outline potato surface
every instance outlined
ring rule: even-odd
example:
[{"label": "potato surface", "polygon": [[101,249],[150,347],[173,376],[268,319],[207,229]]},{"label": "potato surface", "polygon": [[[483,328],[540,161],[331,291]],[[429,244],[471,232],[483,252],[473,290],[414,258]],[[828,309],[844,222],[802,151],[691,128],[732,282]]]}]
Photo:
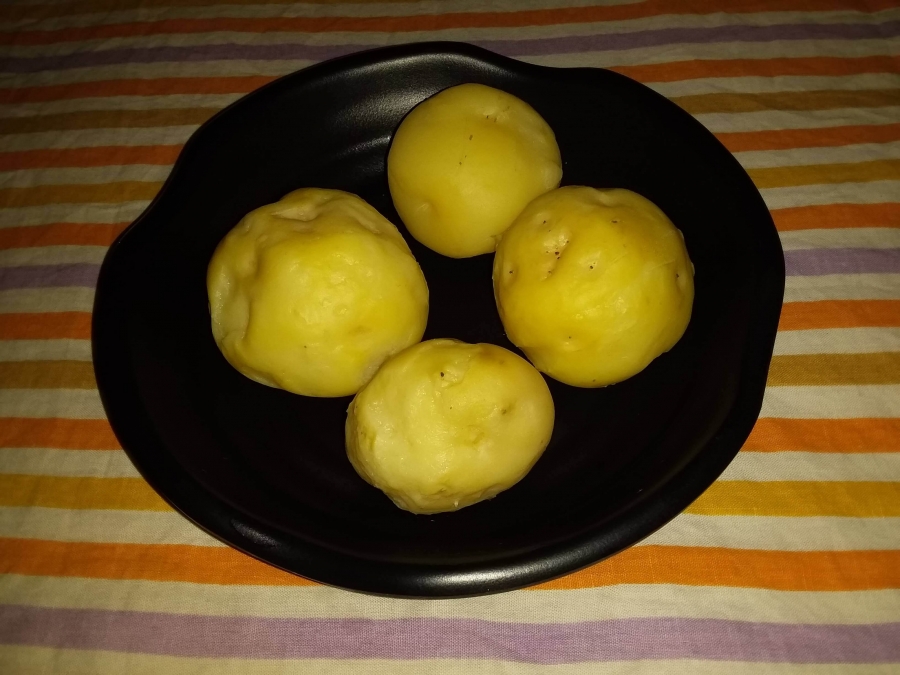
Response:
[{"label": "potato surface", "polygon": [[658,207],[643,197],[629,190],[565,186],[533,200],[505,233],[497,249],[493,271],[495,297],[503,325],[511,341],[524,351],[538,369],[563,383],[583,387],[600,387],[627,379],[645,368],[653,359],[672,348],[681,337],[690,319],[694,293],[693,268],[681,233]]},{"label": "potato surface", "polygon": [[491,344],[469,344],[446,338],[419,343],[388,360],[350,404],[346,425],[346,444],[349,460],[361,477],[387,494],[400,508],[416,513],[432,513],[456,510],[497,495],[523,478],[539,458],[550,440],[554,421],[554,404],[545,380],[527,361],[507,350]]},{"label": "potato surface", "polygon": [[309,396],[334,397],[354,394],[368,381],[385,359],[422,339],[428,315],[428,290],[422,271],[396,227],[359,197],[342,191],[308,188],[292,192],[279,201],[250,212],[219,244],[208,267],[207,284],[214,339],[228,362],[247,377],[266,385]]},{"label": "potato surface", "polygon": [[552,130],[539,114],[526,103],[511,94],[479,84],[464,84],[447,89],[419,104],[403,121],[394,136],[388,157],[388,181],[394,205],[411,234],[421,243],[446,256],[462,258],[494,251],[498,237],[532,199],[558,185],[562,174],[560,153]]}]

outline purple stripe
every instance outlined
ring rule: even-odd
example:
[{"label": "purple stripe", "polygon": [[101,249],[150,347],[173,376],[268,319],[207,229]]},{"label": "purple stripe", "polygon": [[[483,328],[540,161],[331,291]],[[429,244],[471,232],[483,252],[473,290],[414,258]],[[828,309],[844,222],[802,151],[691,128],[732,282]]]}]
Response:
[{"label": "purple stripe", "polygon": [[26,266],[0,268],[0,290],[28,288],[64,287],[95,287],[99,272],[100,266],[93,264],[68,264],[64,265]]},{"label": "purple stripe", "polygon": [[310,619],[203,616],[159,613],[0,606],[0,644],[100,650],[193,657],[286,659],[291,658],[447,658],[492,659],[541,664],[652,659],[696,659],[795,663],[900,663],[900,623],[861,625],[806,625],[681,618],[640,618],[558,624],[505,623],[479,620],[419,618],[383,620],[359,619]]},{"label": "purple stripe", "polygon": [[844,249],[815,249],[786,251],[784,254],[786,266],[787,276],[813,276],[834,274],[877,273],[900,273],[900,249],[870,249],[846,248]]},{"label": "purple stripe", "polygon": [[[795,24],[764,26],[735,25],[706,28],[674,28],[601,35],[580,35],[550,38],[476,41],[481,46],[509,56],[531,56],[596,51],[612,51],[689,43],[744,42],[765,42],[779,40],[819,40],[888,39],[900,35],[900,20],[876,24]],[[126,63],[188,62],[227,60],[265,61],[272,60],[322,60],[381,45],[325,45],[285,44],[262,45],[221,44],[201,46],[116,49],[85,52],[56,56],[7,58],[0,61],[0,71],[21,73],[78,68]]]}]

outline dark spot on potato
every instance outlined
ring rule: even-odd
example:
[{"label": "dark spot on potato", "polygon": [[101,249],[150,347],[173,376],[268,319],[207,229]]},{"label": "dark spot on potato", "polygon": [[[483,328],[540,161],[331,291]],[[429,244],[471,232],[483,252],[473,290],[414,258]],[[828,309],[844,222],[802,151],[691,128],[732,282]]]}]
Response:
[{"label": "dark spot on potato", "polygon": [[445,376],[445,373],[444,372],[440,372],[440,376],[443,377]]},{"label": "dark spot on potato", "polygon": [[470,142],[473,138],[473,135],[470,135],[469,138]]}]

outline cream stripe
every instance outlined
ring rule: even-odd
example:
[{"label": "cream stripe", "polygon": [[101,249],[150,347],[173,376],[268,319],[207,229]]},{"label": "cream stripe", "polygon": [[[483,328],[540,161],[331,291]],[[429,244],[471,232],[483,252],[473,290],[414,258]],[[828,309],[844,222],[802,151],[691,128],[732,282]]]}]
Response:
[{"label": "cream stripe", "polygon": [[125,223],[134,220],[148,205],[149,201],[138,201],[104,204],[93,203],[85,204],[49,204],[38,206],[0,209],[0,228],[31,226],[62,222],[71,223]]},{"label": "cream stripe", "polygon": [[894,159],[900,156],[900,142],[890,142],[888,143],[864,144],[818,148],[799,148],[777,151],[752,151],[735,153],[736,157],[746,169],[782,166],[798,166],[821,164],[855,163],[883,159]]},{"label": "cream stripe", "polygon": [[240,98],[243,94],[173,94],[169,95],[137,96],[114,96],[102,98],[91,98],[69,99],[37,103],[21,103],[0,105],[0,117],[11,118],[74,112],[161,109],[189,109],[196,108],[221,109]]},{"label": "cream stripe", "polygon": [[601,620],[641,616],[677,616],[756,621],[776,621],[819,624],[838,623],[862,624],[900,620],[900,598],[895,590],[845,592],[776,591],[735,587],[714,587],[666,585],[619,585],[586,589],[551,591],[520,591],[469,599],[424,601],[381,598],[327,587],[263,587],[196,584],[184,582],[122,581],[9,575],[0,576],[0,596],[9,604],[50,607],[207,614],[212,615],[313,618],[361,618],[375,616],[386,619],[418,617],[450,618],[454,617],[506,621],[559,622]]},{"label": "cream stripe", "polygon": [[[435,39],[490,40],[495,39],[508,40],[600,34],[614,34],[648,30],[672,28],[711,27],[730,25],[824,24],[847,23],[866,25],[880,24],[900,16],[898,10],[885,10],[870,14],[840,10],[825,12],[776,12],[760,13],[684,15],[666,14],[643,18],[614,21],[552,24],[528,26],[464,28],[435,31],[415,31],[400,33],[332,30],[324,33],[291,32],[245,33],[214,32],[141,36],[40,45],[11,45],[4,48],[12,56],[27,56],[70,53],[105,48],[220,44],[225,40],[239,44],[276,44],[289,43],[331,45],[358,45],[362,48],[391,42],[416,41]],[[413,14],[410,8],[420,4],[407,2],[389,6],[402,15]],[[205,9],[217,17],[230,8],[221,5]],[[318,3],[311,6],[311,12],[319,13],[324,5]],[[178,10],[170,6],[164,11],[167,17]],[[338,14],[352,15],[353,9],[340,9]],[[370,5],[360,5],[379,15],[383,14]],[[88,23],[96,26],[98,17],[95,13]],[[190,8],[189,16],[197,16],[198,8]],[[425,3],[427,13],[432,13],[431,6]],[[141,13],[155,10],[142,8]],[[446,9],[438,14],[454,12]]]},{"label": "cream stripe", "polygon": [[97,390],[54,389],[50,390],[0,389],[0,417],[53,418],[106,419],[104,411]]},{"label": "cream stripe", "polygon": [[[75,167],[24,169],[0,173],[0,188],[11,188],[32,187],[37,185],[82,184],[100,184],[118,181],[164,181],[170,173],[171,165],[150,165],[138,164],[120,165],[112,164],[107,166],[93,167]],[[52,132],[58,134],[67,132]]]},{"label": "cream stripe", "polygon": [[847,385],[845,386],[780,386],[767,388],[759,417],[804,419],[879,418],[900,417],[900,385]]},{"label": "cream stripe", "polygon": [[881,328],[867,327],[863,328],[829,329],[784,331],[777,333],[774,352],[777,355],[807,354],[896,352],[900,351],[900,328]]},{"label": "cream stripe", "polygon": [[61,264],[75,264],[79,263],[92,264],[100,264],[109,248],[105,246],[71,245],[62,245],[60,246],[52,246],[20,248],[0,250],[0,267],[8,267]]},{"label": "cream stripe", "polygon": [[693,115],[713,133],[732,132],[741,132],[834,127],[864,125],[880,125],[896,123],[900,114],[900,105],[878,108],[846,108],[822,110],[794,111],[767,110],[755,112],[727,113],[706,113]]},{"label": "cream stripe", "polygon": [[7,313],[75,312],[92,312],[94,297],[94,289],[79,287],[61,287],[55,288],[21,289],[0,291],[0,312]]},{"label": "cream stripe", "polygon": [[779,233],[783,250],[794,250],[818,248],[876,248],[881,249],[900,248],[900,227],[876,227],[868,228],[825,229],[788,231]]},{"label": "cream stripe", "polygon": [[[753,550],[805,551],[814,550],[900,550],[900,518],[781,517],[739,516],[702,516],[683,514],[636,546],[655,545],[718,547]],[[219,546],[223,545],[174,511],[141,513],[137,518],[133,512],[114,510],[73,510],[37,507],[0,507],[0,537],[102,543],[153,543],[178,545]]]},{"label": "cream stripe", "polygon": [[218,547],[223,545],[174,511],[141,513],[137,518],[133,512],[110,510],[73,510],[37,507],[0,507],[0,537],[25,538],[55,541],[138,544],[165,544]]},{"label": "cream stripe", "polygon": [[88,129],[75,132],[68,130],[9,135],[3,138],[3,150],[7,152],[16,152],[40,149],[116,146],[173,145],[183,144],[198,127],[194,125],[140,128]]},{"label": "cream stripe", "polygon": [[11,474],[80,477],[86,476],[114,478],[123,477],[136,477],[140,475],[124,451],[65,450],[50,448],[0,448],[0,474]]},{"label": "cream stripe", "polygon": [[701,547],[724,547],[740,549],[792,551],[869,550],[900,550],[900,518],[781,517],[741,516],[701,516],[682,514],[638,545],[696,546]]},{"label": "cream stripe", "polygon": [[19,361],[54,360],[92,361],[90,340],[59,339],[57,340],[0,340],[0,362]]},{"label": "cream stripe", "polygon": [[829,275],[804,277],[792,276],[787,278],[784,298],[785,302],[829,300],[880,299],[900,299],[900,274],[858,274],[856,275]]},{"label": "cream stripe", "polygon": [[885,180],[856,183],[842,183],[770,188],[765,188],[760,191],[768,207],[773,210],[778,209],[805,206],[848,203],[857,204],[892,202],[897,200],[900,193],[900,181]]},{"label": "cream stripe", "polygon": [[763,77],[756,76],[738,77],[719,77],[671,82],[661,82],[648,84],[654,90],[668,97],[709,94],[742,93],[800,92],[822,90],[839,90],[850,91],[872,89],[888,89],[900,87],[900,73],[865,73],[848,76],[785,76]]},{"label": "cream stripe", "polygon": [[421,675],[425,672],[447,675],[631,675],[638,673],[665,673],[669,675],[759,675],[762,671],[767,675],[896,675],[896,665],[868,665],[850,664],[798,665],[794,664],[687,660],[658,660],[540,665],[490,659],[467,660],[433,659],[405,661],[373,659],[248,660],[147,655],[117,652],[10,646],[0,646],[0,661],[10,664],[17,675],[45,675],[49,673],[65,673],[69,675],[95,675],[99,673],[126,673],[133,675],[285,675],[296,673],[315,673],[323,675],[346,675],[350,673],[364,673],[368,675]]},{"label": "cream stripe", "polygon": [[[900,453],[877,453],[829,454],[790,451],[772,453],[740,452],[720,477],[721,481],[900,481]],[[900,538],[900,526],[896,532]]]}]

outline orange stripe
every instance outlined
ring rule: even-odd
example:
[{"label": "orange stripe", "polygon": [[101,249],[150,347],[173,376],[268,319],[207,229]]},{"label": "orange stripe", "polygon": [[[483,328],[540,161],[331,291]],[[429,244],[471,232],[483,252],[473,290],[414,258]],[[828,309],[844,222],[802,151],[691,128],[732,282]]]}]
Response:
[{"label": "orange stripe", "polygon": [[24,418],[2,418],[0,422],[0,447],[9,448],[49,448],[73,450],[95,450],[99,451],[122,450],[107,420],[62,419],[46,418],[42,419]]},{"label": "orange stripe", "polygon": [[881,418],[871,419],[792,419],[760,418],[741,451],[756,452],[797,451],[831,453],[867,453],[900,452],[900,419]]},{"label": "orange stripe", "polygon": [[808,129],[793,129],[745,132],[725,132],[716,134],[717,138],[732,152],[789,149],[803,147],[828,147],[867,143],[884,143],[900,140],[900,123],[895,124],[846,126]]},{"label": "orange stripe", "polygon": [[9,171],[27,169],[59,167],[95,167],[132,164],[169,165],[174,163],[181,149],[182,145],[162,145],[160,146],[109,146],[59,149],[46,149],[0,153],[0,171]]},{"label": "orange stripe", "polygon": [[[565,577],[534,587],[538,590],[571,589],[622,584],[642,584],[659,583],[687,585],[755,587],[782,590],[868,590],[900,587],[900,551],[787,552],[660,546],[643,546],[629,549],[610,559]],[[189,582],[212,584],[277,586],[314,585],[309,581],[276,569],[229,548],[150,544],[106,544],[18,539],[0,539],[0,573],[47,576]]]},{"label": "orange stripe", "polygon": [[[667,0],[648,0],[641,3],[593,7],[567,7],[514,12],[480,12],[391,16],[353,17],[311,17],[176,19],[45,30],[11,31],[0,34],[0,44],[35,45],[151,35],[220,32],[254,33],[287,32],[321,33],[336,32],[390,32],[432,31],[458,28],[520,27],[634,19],[665,14],[706,14],[723,11],[719,0],[682,0],[676,5]],[[772,11],[813,11],[846,10],[846,3],[839,0],[730,0],[727,10],[732,13]],[[894,0],[867,0],[866,9],[870,12],[895,7]]]},{"label": "orange stripe", "polygon": [[0,339],[90,339],[91,331],[91,314],[87,312],[59,312],[55,313],[16,313],[0,314]]},{"label": "orange stripe", "polygon": [[[813,57],[766,59],[701,60],[629,66],[618,66],[611,69],[642,82],[660,82],[712,77],[768,76],[791,75],[847,75],[878,72],[897,72],[900,68],[900,56],[873,56],[856,58]],[[16,88],[0,89],[0,104],[43,102],[74,98],[120,96],[141,96],[175,94],[211,94],[246,93],[277,78],[266,76],[234,76],[236,77],[123,79]]]},{"label": "orange stripe", "polygon": [[775,210],[771,212],[778,231],[789,231],[813,229],[893,227],[900,227],[900,203],[883,203],[879,204],[837,204],[797,207]]},{"label": "orange stripe", "polygon": [[540,590],[572,589],[621,584],[637,584],[660,583],[701,586],[728,586],[762,588],[791,591],[843,591],[900,588],[900,551],[873,551],[793,552],[662,546],[643,546],[629,549],[603,562],[562,578],[536,586]]},{"label": "orange stripe", "polygon": [[104,224],[98,223],[54,223],[40,226],[0,228],[0,250],[29,247],[64,245],[80,245],[109,246],[126,227],[127,223]]},{"label": "orange stripe", "polygon": [[827,300],[810,302],[790,302],[783,305],[779,326],[779,330],[790,330],[865,327],[900,327],[900,300]]},{"label": "orange stripe", "polygon": [[900,68],[900,55],[852,58],[826,57],[775,58],[768,59],[701,60],[611,67],[610,69],[642,82],[665,82],[716,77],[778,76],[801,75],[826,75],[839,76],[869,73],[896,73]]}]

